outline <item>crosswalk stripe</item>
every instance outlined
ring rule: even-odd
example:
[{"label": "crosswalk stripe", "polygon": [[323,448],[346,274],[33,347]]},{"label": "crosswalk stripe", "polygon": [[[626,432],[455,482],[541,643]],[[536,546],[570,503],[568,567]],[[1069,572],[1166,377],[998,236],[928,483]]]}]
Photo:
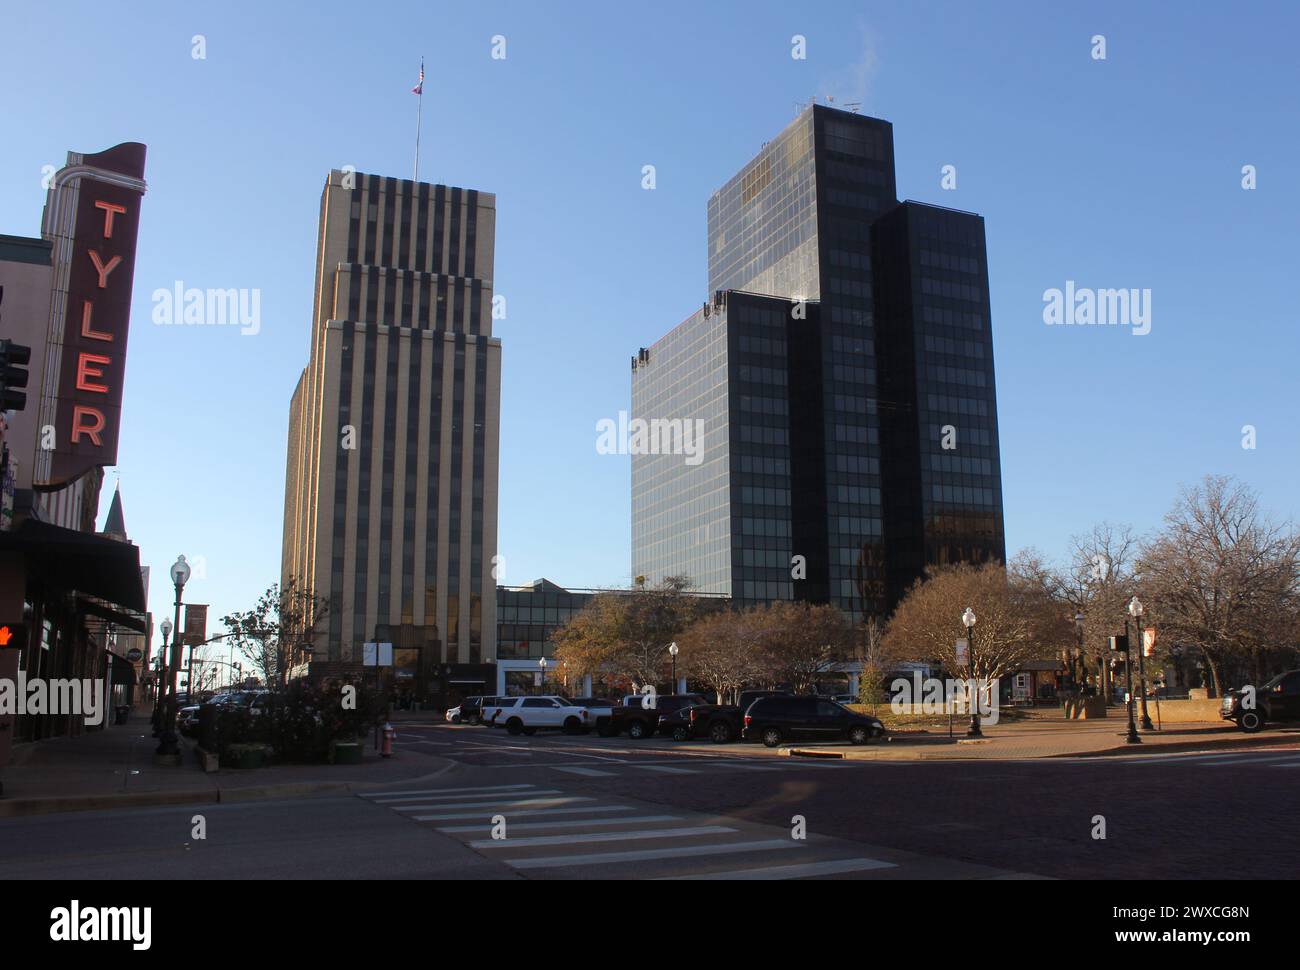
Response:
[{"label": "crosswalk stripe", "polygon": [[[598,813],[633,810],[631,806],[616,805],[612,806],[588,806],[511,810],[508,816],[512,819],[524,817],[587,813]],[[447,821],[467,819],[480,819],[490,816],[490,812],[481,809],[477,811],[461,811],[428,815],[410,816],[413,820],[421,822],[432,821]]]},{"label": "crosswalk stripe", "polygon": [[582,796],[555,796],[553,797],[523,798],[507,802],[499,801],[430,804],[394,806],[394,811],[403,812],[475,808],[490,813],[504,812],[517,808],[553,806],[569,803],[593,801],[592,797]]},{"label": "crosswalk stripe", "polygon": [[788,838],[756,841],[638,850],[502,860],[514,869],[538,869],[607,864],[624,862],[647,861],[688,856],[706,856],[801,848],[803,843]]},{"label": "crosswalk stripe", "polygon": [[667,774],[694,774],[699,772],[695,769],[689,769],[653,764],[647,764],[643,765],[631,765],[634,767],[643,770]]},{"label": "crosswalk stripe", "polygon": [[493,791],[535,787],[531,785],[516,784],[512,785],[484,786],[465,788],[450,788],[388,792],[359,793],[359,797],[370,799],[377,799],[402,796],[416,796],[485,791]]},{"label": "crosswalk stripe", "polygon": [[705,880],[778,880],[889,868],[897,868],[896,864],[865,858],[859,859],[833,860],[820,862],[713,873],[660,877],[660,880],[700,881]]},{"label": "crosswalk stripe", "polygon": [[468,846],[477,849],[491,849],[562,845],[691,837],[735,833],[735,829],[724,826],[709,825],[666,829],[640,830],[628,832],[596,833],[583,833],[563,835],[525,837],[521,839],[496,840],[492,839],[469,841]]},{"label": "crosswalk stripe", "polygon": [[564,793],[556,789],[537,789],[532,786],[522,786],[521,788],[505,791],[486,791],[456,795],[405,796],[401,798],[386,800],[375,800],[377,804],[401,807],[403,803],[417,801],[440,803],[469,803],[500,798],[513,798],[525,796],[560,795]]},{"label": "crosswalk stripe", "polygon": [[613,777],[616,773],[583,767],[578,767],[556,766],[555,770],[586,777]]},{"label": "crosswalk stripe", "polygon": [[[582,818],[525,823],[511,823],[508,828],[508,833],[524,830],[531,831],[549,828],[556,828],[580,826],[602,826],[636,824],[643,824],[653,822],[680,821],[683,817],[672,815],[649,815],[645,816],[625,816],[601,819]],[[449,834],[485,832],[493,828],[489,821],[477,824],[440,827],[436,831]]]}]

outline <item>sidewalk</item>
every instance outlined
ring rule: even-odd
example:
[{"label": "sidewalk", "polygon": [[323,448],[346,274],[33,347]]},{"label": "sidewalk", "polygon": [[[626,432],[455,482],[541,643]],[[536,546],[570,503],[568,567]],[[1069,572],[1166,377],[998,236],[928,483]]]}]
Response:
[{"label": "sidewalk", "polygon": [[0,769],[3,796],[0,800],[0,818],[54,812],[193,803],[209,803],[278,798],[325,792],[366,791],[396,783],[408,783],[449,771],[454,765],[446,759],[402,749],[399,742],[393,758],[379,758],[368,738],[364,762],[359,765],[287,765],[248,770],[225,769],[209,774],[201,770],[194,753],[194,740],[181,738],[182,762],[179,767],[155,767],[153,757],[158,741],[153,737],[148,708],[139,708],[124,726],[112,726],[74,738],[57,738],[14,746],[10,765]]},{"label": "sidewalk", "polygon": [[1225,722],[1188,722],[1166,725],[1164,731],[1139,732],[1142,744],[1126,744],[1127,720],[1124,716],[1089,721],[1048,720],[1042,717],[984,727],[984,739],[965,739],[965,723],[957,725],[952,739],[942,730],[894,734],[887,743],[855,747],[844,744],[808,744],[782,749],[786,755],[854,760],[940,760],[1031,759],[1208,750],[1226,750],[1293,743],[1300,746],[1300,728],[1284,727],[1248,734]]}]

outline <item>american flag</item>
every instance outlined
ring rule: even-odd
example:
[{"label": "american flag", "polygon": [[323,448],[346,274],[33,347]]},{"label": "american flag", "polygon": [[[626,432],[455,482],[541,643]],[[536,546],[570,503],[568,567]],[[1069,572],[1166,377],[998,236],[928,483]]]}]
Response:
[{"label": "american flag", "polygon": [[417,85],[411,89],[413,94],[422,95],[422,88],[425,77],[423,63],[421,63]]}]

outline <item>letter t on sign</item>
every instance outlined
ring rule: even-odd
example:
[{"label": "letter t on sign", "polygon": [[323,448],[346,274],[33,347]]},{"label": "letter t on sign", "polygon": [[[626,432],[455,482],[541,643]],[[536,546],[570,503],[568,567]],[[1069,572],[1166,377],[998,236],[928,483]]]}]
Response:
[{"label": "letter t on sign", "polygon": [[105,215],[104,238],[112,238],[113,222],[115,214],[125,214],[126,210],[125,206],[98,200],[94,204],[95,207],[105,211]]}]

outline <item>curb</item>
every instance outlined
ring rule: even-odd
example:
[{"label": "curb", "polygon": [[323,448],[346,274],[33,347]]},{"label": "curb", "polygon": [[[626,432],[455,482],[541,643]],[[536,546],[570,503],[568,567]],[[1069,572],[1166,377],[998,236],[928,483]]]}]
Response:
[{"label": "curb", "polygon": [[1247,736],[1217,743],[1208,742],[1204,739],[1155,744],[1150,746],[1122,744],[1102,750],[1072,754],[1059,754],[1044,756],[1048,758],[1071,757],[1107,757],[1119,754],[1132,754],[1140,752],[1150,752],[1157,753],[1187,751],[1205,751],[1209,752],[1243,750],[1266,745],[1284,744],[1295,737],[1251,737]]},{"label": "curb", "polygon": [[[1068,758],[1105,758],[1120,755],[1178,753],[1188,751],[1203,751],[1207,753],[1230,752],[1270,745],[1284,744],[1295,739],[1293,735],[1283,737],[1273,736],[1239,737],[1217,742],[1206,738],[1145,745],[1130,745],[1123,743],[1113,747],[1081,752],[1063,752],[1035,755],[998,755],[995,749],[980,757],[960,757],[947,750],[933,750],[931,743],[923,746],[929,749],[905,752],[897,748],[836,749],[798,748],[782,749],[782,754],[788,757],[853,761],[895,761],[948,760],[966,762],[986,760],[1007,760],[1026,761]],[[965,743],[989,743],[992,739],[985,740]]]},{"label": "curb", "polygon": [[437,771],[416,777],[375,784],[363,780],[318,782],[290,782],[275,784],[167,792],[131,792],[107,794],[0,799],[0,819],[70,812],[196,804],[219,804],[248,802],[317,794],[380,790],[393,786],[425,783],[439,777],[458,766],[450,763]]},{"label": "curb", "polygon": [[93,811],[114,808],[124,808],[213,803],[219,802],[219,790],[208,791],[148,792],[70,796],[55,796],[13,799],[0,801],[0,818],[22,817],[66,812]]}]

